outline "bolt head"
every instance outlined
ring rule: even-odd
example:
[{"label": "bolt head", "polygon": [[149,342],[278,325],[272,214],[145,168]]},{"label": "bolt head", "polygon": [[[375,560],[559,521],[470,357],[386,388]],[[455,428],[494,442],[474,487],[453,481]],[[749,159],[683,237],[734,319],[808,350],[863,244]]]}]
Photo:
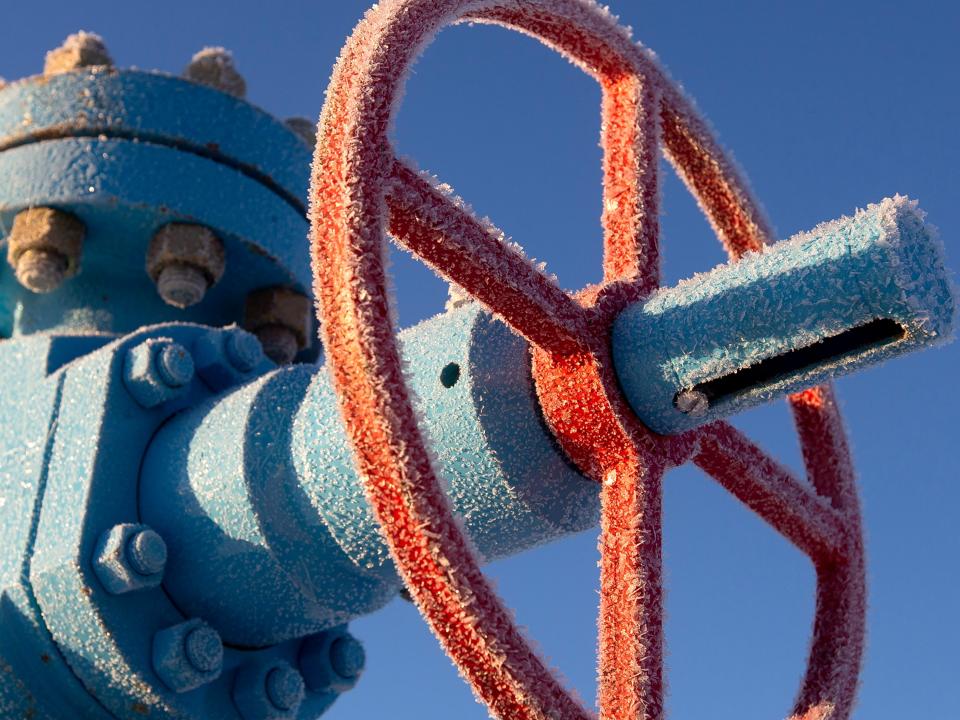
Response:
[{"label": "bolt head", "polygon": [[363,646],[352,635],[343,635],[333,641],[330,647],[330,662],[335,672],[342,677],[348,679],[353,679],[359,676],[365,665],[366,656]]},{"label": "bolt head", "polygon": [[112,60],[101,37],[93,33],[81,31],[67,37],[61,46],[47,53],[45,60],[44,71],[45,76],[50,76],[92,66],[113,66]]},{"label": "bolt head", "polygon": [[192,667],[199,672],[204,673],[215,672],[223,663],[223,648],[222,641],[218,633],[207,625],[200,625],[189,631],[184,640],[184,651],[187,659]]},{"label": "bolt head", "polygon": [[273,705],[282,711],[288,711],[298,706],[304,697],[305,691],[305,684],[300,673],[288,665],[273,668],[266,676],[266,693],[268,698]]},{"label": "bolt head", "polygon": [[139,574],[145,576],[152,576],[160,574],[164,571],[168,556],[166,544],[160,535],[151,529],[145,528],[135,533],[127,543],[126,552],[131,567]]},{"label": "bolt head", "polygon": [[179,388],[189,383],[194,375],[194,365],[191,354],[181,345],[174,343],[169,343],[163,345],[156,353],[156,365],[160,377],[170,388]]},{"label": "bolt head", "polygon": [[296,335],[289,328],[279,325],[267,325],[256,329],[256,335],[262,346],[264,354],[278,365],[284,365],[292,363],[299,349]]},{"label": "bolt head", "polygon": [[226,93],[240,98],[244,97],[246,92],[246,82],[236,69],[232,54],[223,47],[207,47],[195,54],[182,74],[186,79],[209,86]]},{"label": "bolt head", "polygon": [[21,284],[32,292],[43,293],[56,289],[65,279],[78,273],[85,230],[84,224],[73,215],[53,208],[36,207],[21,211],[15,216],[7,244],[7,259]]},{"label": "bolt head", "polygon": [[365,653],[361,644],[341,626],[306,638],[302,643],[299,656],[300,668],[308,688],[312,691],[342,693],[352,688],[359,681],[365,662]]},{"label": "bolt head", "polygon": [[251,661],[240,668],[236,675],[233,688],[234,703],[244,720],[284,720],[296,717],[305,694],[305,685],[302,677],[296,669],[284,661],[278,660],[270,662]]},{"label": "bolt head", "polygon": [[317,123],[307,118],[298,117],[291,117],[285,120],[284,124],[299,137],[307,145],[312,149],[316,143]]},{"label": "bolt head", "polygon": [[222,330],[211,330],[196,340],[192,349],[198,374],[207,386],[218,392],[246,381],[250,379],[253,372],[264,365],[264,353],[256,337],[246,331],[236,327],[229,327]]},{"label": "bolt head", "polygon": [[180,693],[195,689],[218,678],[222,670],[223,654],[222,642],[218,633],[202,620],[195,618],[162,630],[156,633],[153,640],[152,655],[153,668],[167,686],[175,692]]},{"label": "bolt head", "polygon": [[144,408],[151,408],[184,395],[194,375],[195,370],[192,356],[184,347],[167,338],[150,338],[130,349],[127,354],[124,366],[124,382],[127,389],[136,401]]},{"label": "bolt head", "polygon": [[153,236],[148,247],[145,264],[147,273],[157,286],[157,290],[166,303],[183,308],[199,302],[208,289],[220,279],[225,271],[226,253],[222,241],[208,228],[200,225],[187,223],[170,223],[160,228]]},{"label": "bolt head", "polygon": [[244,373],[250,372],[263,361],[264,357],[263,347],[258,339],[250,333],[237,328],[227,332],[224,345],[226,357],[237,371]]},{"label": "bolt head", "polygon": [[159,586],[162,580],[166,561],[166,547],[159,535],[145,525],[126,523],[116,525],[102,534],[97,543],[92,560],[92,566],[94,573],[108,592],[116,595]]},{"label": "bolt head", "polygon": [[[305,348],[311,333],[312,304],[309,297],[292,289],[284,287],[269,287],[252,292],[247,296],[244,315],[244,327],[258,335],[268,356],[276,362],[281,362],[272,357],[268,341],[272,344],[277,337],[276,354],[283,359],[290,355],[291,346],[296,352]],[[278,340],[280,333],[274,330],[260,332],[270,327],[284,328],[292,334],[292,338],[286,333],[286,339]]]}]

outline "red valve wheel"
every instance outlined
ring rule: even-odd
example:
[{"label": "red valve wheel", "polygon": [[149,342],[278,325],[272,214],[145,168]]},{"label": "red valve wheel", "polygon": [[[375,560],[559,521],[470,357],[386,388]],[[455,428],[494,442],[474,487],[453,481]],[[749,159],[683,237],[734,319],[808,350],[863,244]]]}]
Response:
[{"label": "red valve wheel", "polygon": [[[591,0],[386,0],[369,12],[349,40],[335,68],[321,119],[312,186],[313,260],[323,337],[347,432],[369,498],[408,590],[439,640],[476,693],[498,718],[589,718],[590,714],[563,688],[528,644],[483,576],[453,516],[432,468],[404,381],[385,285],[385,226],[398,241],[443,276],[465,289],[531,342],[536,388],[549,425],[571,458],[602,486],[599,713],[606,720],[663,717],[661,541],[662,474],[690,459],[811,557],[817,570],[818,586],[814,634],[807,672],[792,716],[811,720],[848,718],[853,704],[863,646],[865,603],[863,544],[854,474],[842,425],[830,387],[815,388],[789,398],[810,483],[800,481],[729,424],[719,422],[677,437],[656,436],[636,419],[617,390],[608,349],[610,322],[625,304],[658,287],[658,155],[661,145],[734,259],[772,239],[766,224],[744,183],[690,103],[653,60],[610,15]],[[445,26],[462,20],[502,25],[535,36],[595,77],[603,89],[604,213],[604,282],[570,297],[454,199],[396,158],[387,135],[407,71],[426,43]]]}]

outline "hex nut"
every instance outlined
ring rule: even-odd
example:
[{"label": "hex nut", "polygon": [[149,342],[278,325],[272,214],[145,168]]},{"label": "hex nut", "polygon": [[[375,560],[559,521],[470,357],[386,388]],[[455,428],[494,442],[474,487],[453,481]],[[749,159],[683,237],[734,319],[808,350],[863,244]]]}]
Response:
[{"label": "hex nut", "polygon": [[285,120],[284,124],[300,138],[311,149],[315,147],[316,143],[317,123],[307,118],[298,116],[294,116]]},{"label": "hex nut", "polygon": [[220,676],[223,664],[223,646],[219,633],[201,619],[195,618],[157,632],[154,636],[152,650],[152,662],[154,670],[171,690],[178,693],[190,691],[215,680]]},{"label": "hex nut", "polygon": [[247,296],[245,308],[244,326],[259,337],[267,355],[280,365],[291,361],[296,352],[306,347],[310,331],[311,301],[306,295],[285,287],[269,287],[252,292]]},{"label": "hex nut", "polygon": [[267,325],[257,329],[256,333],[266,355],[278,365],[284,365],[292,363],[299,349],[296,334],[288,328],[280,325]]},{"label": "hex nut", "polygon": [[316,692],[333,692],[342,693],[353,688],[361,676],[365,663],[365,654],[362,644],[341,626],[309,637],[303,641],[299,655],[299,664],[308,688]]},{"label": "hex nut", "polygon": [[233,326],[220,330],[213,330],[203,335],[195,341],[192,350],[197,373],[207,386],[217,392],[247,381],[258,368],[266,369],[264,365],[266,359],[259,340],[252,334],[238,327]]},{"label": "hex nut", "polygon": [[44,293],[54,290],[67,278],[76,275],[79,270],[85,230],[83,222],[70,213],[47,207],[36,207],[21,211],[16,215],[8,238],[7,259],[22,285],[33,292]]},{"label": "hex nut", "polygon": [[156,285],[158,293],[166,304],[182,309],[195,305],[203,299],[209,287],[207,279],[203,272],[192,265],[180,264],[170,264],[163,268],[157,279]]},{"label": "hex nut", "polygon": [[283,660],[269,662],[249,662],[239,669],[234,680],[233,693],[234,703],[244,720],[283,720],[296,717],[305,694],[305,684],[300,672]]},{"label": "hex nut", "polygon": [[183,395],[187,390],[195,372],[192,356],[184,347],[166,338],[150,338],[140,343],[128,351],[124,362],[123,377],[126,388],[141,407],[152,408]]},{"label": "hex nut", "polygon": [[231,52],[222,47],[208,47],[197,52],[183,72],[183,77],[194,82],[212,87],[221,91],[242,99],[246,93],[246,82],[236,69]]},{"label": "hex nut", "polygon": [[146,271],[156,285],[161,296],[168,304],[183,308],[200,301],[207,290],[221,278],[225,270],[226,254],[222,241],[210,229],[200,225],[187,223],[170,223],[160,228],[154,235],[148,247],[146,258]]},{"label": "hex nut", "polygon": [[166,545],[161,537],[146,525],[126,523],[116,525],[103,533],[97,543],[92,561],[94,573],[108,592],[117,595],[141,589],[157,587],[162,582],[167,556]]},{"label": "hex nut", "polygon": [[46,54],[44,68],[44,75],[48,77],[86,67],[97,66],[112,66],[113,62],[107,50],[102,38],[98,35],[84,31],[80,31],[67,37],[62,45]]}]

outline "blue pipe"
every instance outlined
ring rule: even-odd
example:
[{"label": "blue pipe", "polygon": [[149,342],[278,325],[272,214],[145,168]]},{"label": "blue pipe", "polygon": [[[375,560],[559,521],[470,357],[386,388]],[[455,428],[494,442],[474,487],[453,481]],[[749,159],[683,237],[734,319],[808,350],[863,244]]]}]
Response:
[{"label": "blue pipe", "polygon": [[[355,471],[325,367],[302,365],[272,372],[250,384],[176,416],[156,435],[144,459],[140,484],[141,518],[167,539],[171,569],[164,586],[188,615],[214,618],[226,642],[256,647],[318,631],[377,609],[394,597],[401,585]],[[595,525],[600,514],[596,485],[582,477],[563,457],[541,419],[532,383],[526,343],[473,303],[402,332],[400,337],[426,434],[454,506],[481,556],[490,561]]]}]

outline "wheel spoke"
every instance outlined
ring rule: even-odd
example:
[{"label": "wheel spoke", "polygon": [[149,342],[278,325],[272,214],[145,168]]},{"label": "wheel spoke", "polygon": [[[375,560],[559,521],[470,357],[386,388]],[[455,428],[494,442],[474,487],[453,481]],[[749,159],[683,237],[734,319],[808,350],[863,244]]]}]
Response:
[{"label": "wheel spoke", "polygon": [[602,484],[600,613],[599,618],[599,694],[600,719],[641,718],[645,720],[659,720],[663,715],[662,528],[662,488],[663,468],[631,453],[632,457],[607,472]]},{"label": "wheel spoke", "polygon": [[695,463],[783,535],[811,557],[815,562],[842,555],[846,543],[847,527],[846,516],[832,507],[827,500],[821,497],[729,424],[721,422],[706,426],[699,434],[699,447],[693,458]]},{"label": "wheel spoke", "polygon": [[603,209],[602,221],[604,232],[604,281],[629,280],[638,284],[643,291],[651,293],[659,284],[659,192],[658,188],[659,162],[659,116],[660,92],[655,83],[638,74],[626,74],[603,82],[603,129],[601,143],[604,152]]},{"label": "wheel spoke", "polygon": [[474,217],[458,199],[446,194],[400,161],[395,161],[388,198],[390,231],[400,244],[419,257],[436,272],[457,284],[503,319],[531,342],[549,351],[563,354],[586,348],[589,313],[539,270],[518,251],[504,243],[502,233]]},{"label": "wheel spoke", "polygon": [[773,241],[775,236],[741,174],[716,142],[706,123],[680,89],[670,82],[664,82],[661,121],[662,138],[668,159],[699,204],[730,255],[736,259],[750,250],[758,250],[765,244]]}]

